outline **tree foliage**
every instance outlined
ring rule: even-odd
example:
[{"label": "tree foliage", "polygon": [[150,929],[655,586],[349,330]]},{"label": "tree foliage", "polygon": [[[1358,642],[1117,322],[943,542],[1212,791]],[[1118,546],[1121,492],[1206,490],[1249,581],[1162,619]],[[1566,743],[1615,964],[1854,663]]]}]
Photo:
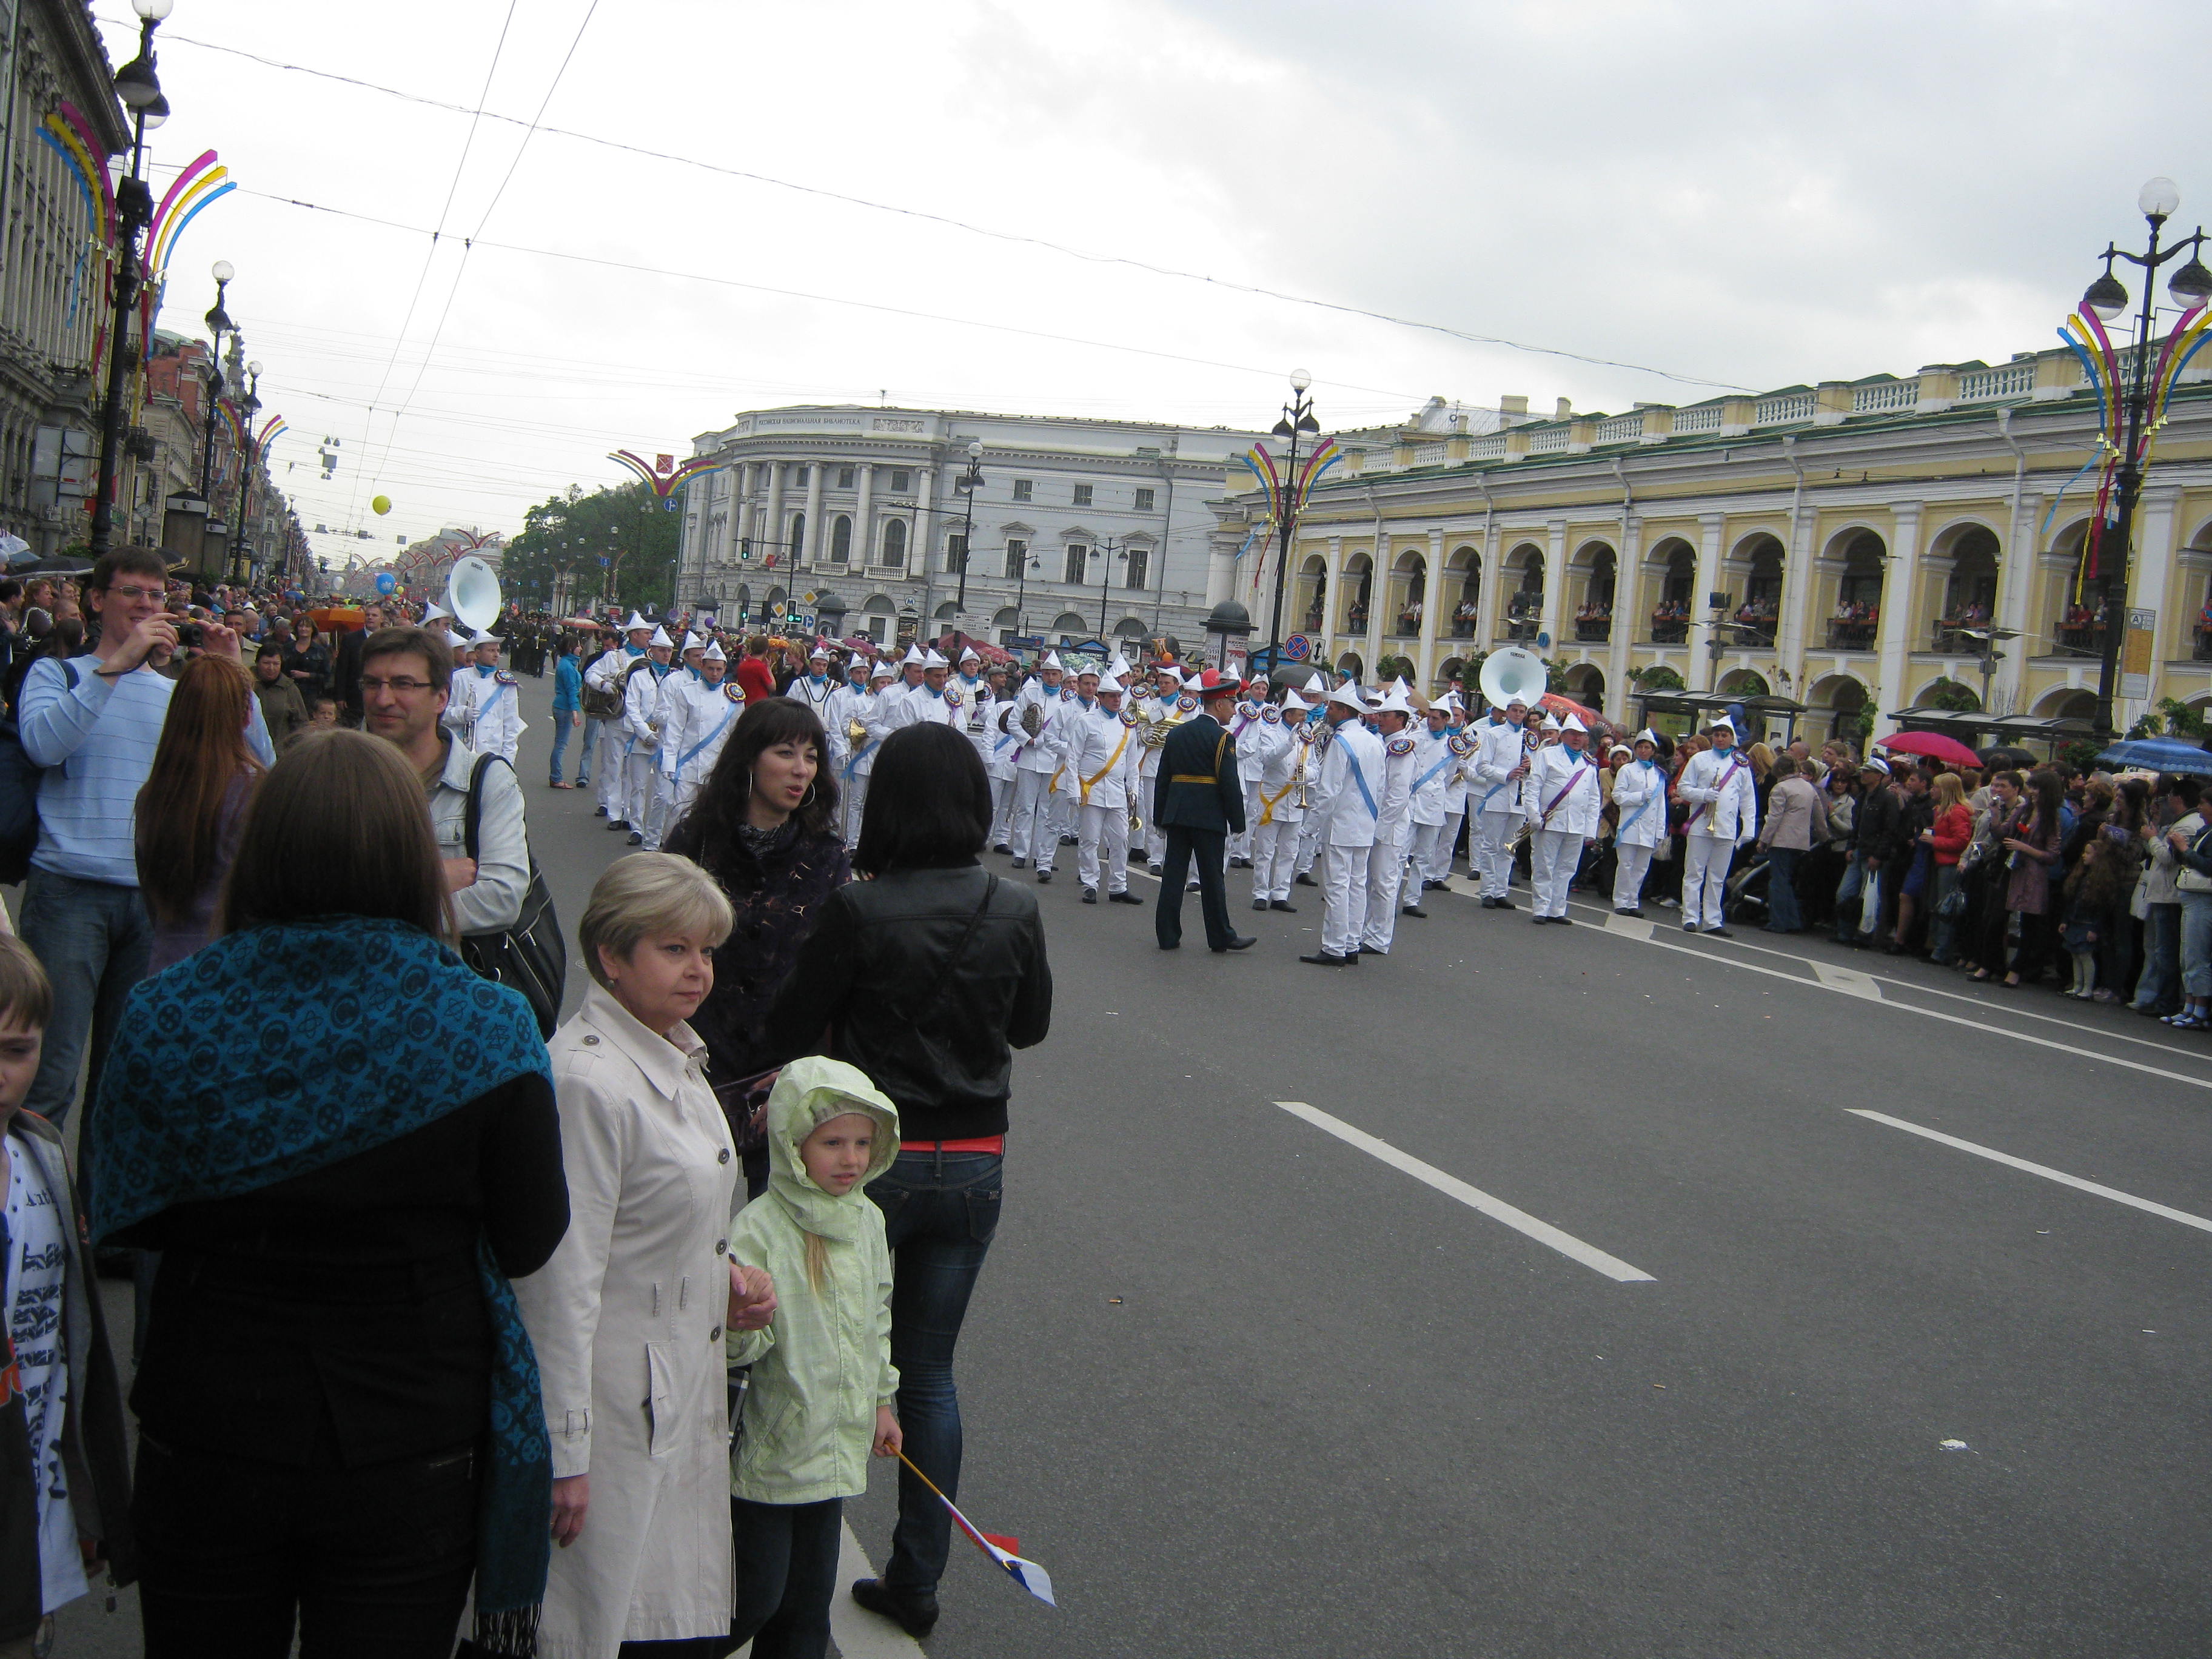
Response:
[{"label": "tree foliage", "polygon": [[1923,693],[1919,702],[1919,707],[1956,712],[1979,712],[1981,708],[1980,697],[1972,688],[1948,678],[1942,678],[1932,683]]},{"label": "tree foliage", "polygon": [[[524,529],[508,541],[502,561],[502,585],[529,610],[550,605],[556,577],[563,568],[571,573],[570,605],[585,605],[600,601],[635,609],[665,608],[672,601],[681,528],[681,512],[666,512],[644,483],[586,492],[576,484],[526,511]],[[614,577],[615,591],[609,595],[609,576]]]},{"label": "tree foliage", "polygon": [[1664,664],[1653,664],[1632,673],[1631,678],[1642,690],[1653,693],[1681,691],[1686,689],[1686,682],[1676,670]]}]

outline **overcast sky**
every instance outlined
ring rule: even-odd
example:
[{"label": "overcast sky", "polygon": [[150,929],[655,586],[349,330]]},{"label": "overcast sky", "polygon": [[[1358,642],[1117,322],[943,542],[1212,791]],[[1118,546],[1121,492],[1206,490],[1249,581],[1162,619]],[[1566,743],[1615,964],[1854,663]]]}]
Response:
[{"label": "overcast sky", "polygon": [[[317,539],[322,554],[380,553],[453,522],[514,531],[525,507],[567,485],[621,482],[609,449],[677,453],[743,408],[823,399],[1267,426],[1298,366],[1329,428],[1401,419],[1431,395],[1492,408],[1509,392],[1605,410],[2043,349],[2112,238],[2140,240],[2136,191],[2154,173],[2179,181],[2186,227],[2212,214],[2201,66],[2212,59],[2212,7],[2179,3],[2074,7],[2027,3],[1310,3],[1243,0],[794,5],[737,0],[179,0],[160,37],[160,76],[175,113],[150,142],[156,197],[180,164],[214,147],[241,188],[196,220],[173,255],[161,325],[197,330],[217,257],[237,266],[228,307],[262,362],[264,410],[289,419],[271,465],[307,523],[374,529],[377,540]],[[1573,356],[1488,344],[1229,287],[1342,305]],[[97,0],[114,61],[132,52],[125,0]],[[320,481],[313,450],[325,435],[342,440],[336,477]]]}]

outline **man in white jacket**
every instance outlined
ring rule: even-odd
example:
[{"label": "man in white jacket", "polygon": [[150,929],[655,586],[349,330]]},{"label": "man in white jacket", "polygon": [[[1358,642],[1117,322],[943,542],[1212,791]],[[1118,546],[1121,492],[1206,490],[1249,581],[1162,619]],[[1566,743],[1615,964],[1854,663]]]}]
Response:
[{"label": "man in white jacket", "polygon": [[1263,711],[1257,752],[1252,757],[1255,805],[1251,815],[1253,859],[1253,908],[1296,914],[1289,896],[1306,815],[1301,795],[1310,793],[1318,759],[1311,750],[1311,735],[1305,728],[1309,708],[1295,690],[1286,690],[1280,708]]},{"label": "man in white jacket", "polygon": [[894,697],[898,665],[886,659],[879,659],[872,667],[869,694],[849,706],[852,718],[859,720],[864,730],[860,741],[850,747],[843,763],[841,781],[845,793],[845,840],[848,851],[856,848],[875,756],[891,728],[884,722],[884,703]]},{"label": "man in white jacket", "polygon": [[1526,796],[1527,819],[1532,830],[1532,879],[1534,924],[1572,925],[1567,912],[1568,894],[1585,842],[1597,829],[1602,799],[1597,766],[1587,750],[1588,729],[1571,713],[1561,724],[1559,743],[1540,749],[1532,766]]},{"label": "man in white jacket", "polygon": [[[1016,699],[1011,726],[1023,733],[1014,747],[1015,799],[1009,841],[1015,869],[1023,869],[1033,856],[1041,872],[1051,873],[1058,840],[1050,821],[1050,783],[1063,763],[1069,725],[1060,692],[1064,670],[1056,653],[1047,654],[1038,677],[1024,684]],[[1035,708],[1035,736],[1029,735],[1030,709]]]},{"label": "man in white jacket", "polygon": [[610,820],[610,828],[622,829],[626,797],[625,741],[622,729],[626,675],[634,665],[645,661],[653,626],[635,611],[625,625],[623,640],[613,644],[583,672],[586,689],[613,697],[617,705],[612,714],[592,716],[598,745],[591,764],[599,781],[600,800],[599,815]]},{"label": "man in white jacket", "polygon": [[[1412,791],[1420,759],[1418,737],[1409,729],[1417,714],[1402,684],[1394,686],[1372,713],[1383,742],[1384,765],[1378,787],[1380,806],[1366,871],[1367,898],[1359,948],[1363,955],[1387,955],[1393,943],[1410,832]],[[1410,912],[1419,917],[1427,914],[1416,904]]]},{"label": "man in white jacket", "polygon": [[1656,849],[1668,836],[1667,769],[1657,761],[1659,741],[1656,732],[1647,728],[1634,742],[1633,758],[1617,773],[1613,782],[1613,802],[1619,814],[1613,838],[1618,859],[1613,903],[1617,915],[1642,916],[1641,889]]},{"label": "man in white jacket", "polygon": [[1415,732],[1417,765],[1413,781],[1410,811],[1411,832],[1401,906],[1410,908],[1419,907],[1425,890],[1443,884],[1437,873],[1441,858],[1442,868],[1449,870],[1450,843],[1443,842],[1449,805],[1455,790],[1462,758],[1452,747],[1453,711],[1448,700],[1438,700],[1423,710],[1421,727]]},{"label": "man in white jacket", "polygon": [[1121,679],[1110,671],[1098,682],[1094,708],[1072,724],[1066,763],[1078,791],[1079,836],[1078,871],[1085,904],[1097,904],[1103,880],[1109,902],[1138,905],[1143,901],[1127,891],[1129,817],[1137,777],[1138,722],[1122,708],[1124,695]]},{"label": "man in white jacket", "polygon": [[1690,757],[1676,786],[1676,797],[1689,805],[1681,901],[1685,930],[1731,938],[1725,926],[1723,911],[1729,866],[1735,846],[1750,842],[1757,832],[1756,782],[1747,759],[1735,746],[1736,733],[1729,718],[1723,714],[1707,729],[1712,747]]},{"label": "man in white jacket", "polygon": [[675,645],[664,629],[656,629],[648,641],[647,666],[626,672],[622,732],[625,742],[623,821],[630,826],[629,845],[641,846],[650,793],[655,783],[662,683],[667,675]]},{"label": "man in white jacket", "polygon": [[1367,902],[1366,871],[1376,841],[1386,760],[1382,738],[1362,723],[1366,704],[1357,684],[1348,680],[1329,695],[1323,715],[1330,729],[1310,812],[1320,823],[1318,836],[1323,872],[1324,912],[1319,950],[1300,957],[1301,962],[1333,967],[1358,964]]},{"label": "man in white jacket", "polygon": [[1525,750],[1522,723],[1527,713],[1526,701],[1516,696],[1502,710],[1493,707],[1475,733],[1479,743],[1473,758],[1471,861],[1478,876],[1482,908],[1516,908],[1507,895],[1511,869],[1510,842],[1527,814],[1526,796],[1531,763]]}]

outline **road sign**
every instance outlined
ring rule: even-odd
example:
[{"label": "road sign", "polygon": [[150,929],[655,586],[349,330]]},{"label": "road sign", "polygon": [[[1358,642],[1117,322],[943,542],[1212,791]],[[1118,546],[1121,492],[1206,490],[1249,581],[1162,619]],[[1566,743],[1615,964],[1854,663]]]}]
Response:
[{"label": "road sign", "polygon": [[2151,668],[2155,639],[2156,611],[2130,607],[2126,613],[2127,629],[2123,646],[2119,690],[2124,698],[2142,699],[2149,696]]},{"label": "road sign", "polygon": [[1292,635],[1283,641],[1283,654],[1289,661],[1304,662],[1309,659],[1314,648],[1314,642],[1303,633]]}]

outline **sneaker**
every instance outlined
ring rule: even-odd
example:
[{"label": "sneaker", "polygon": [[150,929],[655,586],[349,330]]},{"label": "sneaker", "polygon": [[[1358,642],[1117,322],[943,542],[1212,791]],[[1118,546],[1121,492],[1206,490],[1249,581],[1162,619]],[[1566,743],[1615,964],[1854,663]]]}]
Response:
[{"label": "sneaker", "polygon": [[1657,902],[1661,908],[1672,910],[1679,908],[1679,901],[1670,898],[1662,898]]}]

